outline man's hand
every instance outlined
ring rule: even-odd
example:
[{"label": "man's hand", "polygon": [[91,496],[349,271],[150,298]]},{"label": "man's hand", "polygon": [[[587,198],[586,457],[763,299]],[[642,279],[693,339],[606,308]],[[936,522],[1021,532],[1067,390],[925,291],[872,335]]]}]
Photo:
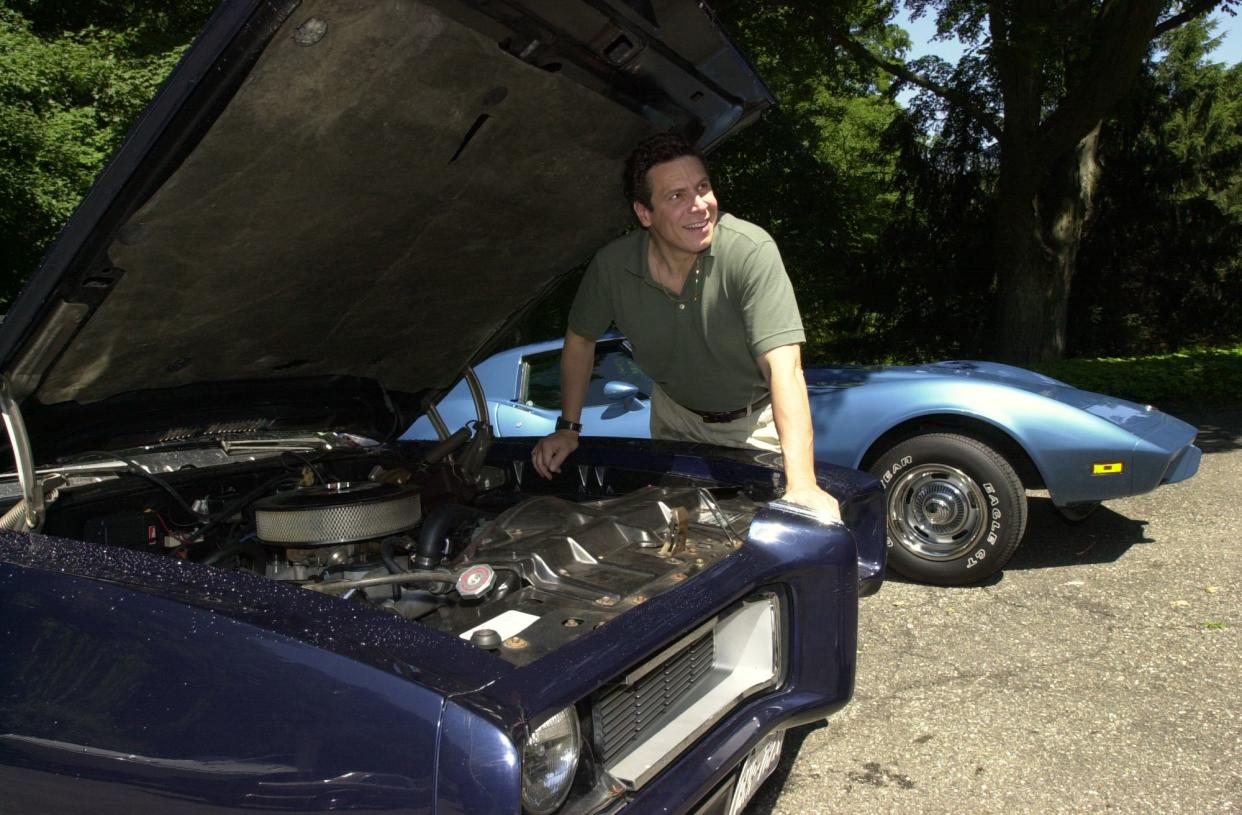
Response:
[{"label": "man's hand", "polygon": [[[595,350],[595,341],[581,336],[569,328],[566,333],[561,359],[561,398],[562,417],[572,422],[580,422],[583,407],[594,362]],[[532,451],[532,462],[538,473],[547,480],[560,471],[562,464],[579,445],[579,433],[571,430],[558,430],[540,440]]]},{"label": "man's hand", "polygon": [[537,472],[546,479],[550,479],[555,474],[560,473],[562,464],[573,451],[579,446],[578,433],[571,430],[560,430],[542,438],[535,446],[532,453],[532,461]]},{"label": "man's hand", "polygon": [[836,499],[815,484],[808,484],[787,489],[783,496],[784,500],[813,510],[820,521],[827,523],[838,523],[842,521],[839,504]]},{"label": "man's hand", "polygon": [[809,508],[826,523],[841,522],[839,503],[833,497],[818,487],[815,480],[813,436],[813,427],[806,386],[801,364],[800,348],[797,344],[777,347],[757,359],[759,366],[770,386],[774,416],[780,441],[788,487],[783,497],[787,501]]}]

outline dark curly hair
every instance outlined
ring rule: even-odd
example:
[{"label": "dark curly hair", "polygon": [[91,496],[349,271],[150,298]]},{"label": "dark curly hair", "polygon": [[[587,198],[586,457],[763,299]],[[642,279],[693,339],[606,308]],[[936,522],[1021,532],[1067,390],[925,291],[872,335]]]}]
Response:
[{"label": "dark curly hair", "polygon": [[652,209],[652,193],[647,175],[650,168],[658,164],[686,156],[696,157],[706,168],[707,164],[702,153],[677,133],[666,132],[655,135],[641,142],[629,155],[625,164],[623,179],[623,190],[627,201],[640,203],[648,209]]}]

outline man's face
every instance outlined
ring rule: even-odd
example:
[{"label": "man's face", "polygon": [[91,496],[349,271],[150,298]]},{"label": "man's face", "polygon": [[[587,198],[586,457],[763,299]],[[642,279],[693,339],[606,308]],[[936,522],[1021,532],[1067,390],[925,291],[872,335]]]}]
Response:
[{"label": "man's face", "polygon": [[706,169],[702,162],[693,156],[684,156],[655,165],[647,172],[652,204],[651,210],[638,201],[632,204],[640,223],[650,231],[652,238],[674,249],[696,254],[711,245],[717,215],[717,204]]}]

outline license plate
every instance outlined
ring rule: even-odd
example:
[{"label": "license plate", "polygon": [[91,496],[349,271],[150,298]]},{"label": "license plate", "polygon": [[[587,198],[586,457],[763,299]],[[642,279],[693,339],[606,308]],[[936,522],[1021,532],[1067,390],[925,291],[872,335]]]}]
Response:
[{"label": "license plate", "polygon": [[785,731],[781,730],[770,734],[757,744],[746,758],[734,789],[728,810],[728,815],[740,815],[753,795],[761,785],[773,772],[778,764]]}]

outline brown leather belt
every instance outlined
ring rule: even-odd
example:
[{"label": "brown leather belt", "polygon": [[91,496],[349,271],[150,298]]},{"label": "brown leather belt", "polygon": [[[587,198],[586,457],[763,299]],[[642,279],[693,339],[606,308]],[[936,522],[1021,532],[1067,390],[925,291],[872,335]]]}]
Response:
[{"label": "brown leather belt", "polygon": [[751,404],[733,411],[719,412],[708,412],[686,407],[686,409],[700,417],[706,423],[727,423],[747,416],[755,412],[763,406],[769,399],[770,394],[765,394]]}]

